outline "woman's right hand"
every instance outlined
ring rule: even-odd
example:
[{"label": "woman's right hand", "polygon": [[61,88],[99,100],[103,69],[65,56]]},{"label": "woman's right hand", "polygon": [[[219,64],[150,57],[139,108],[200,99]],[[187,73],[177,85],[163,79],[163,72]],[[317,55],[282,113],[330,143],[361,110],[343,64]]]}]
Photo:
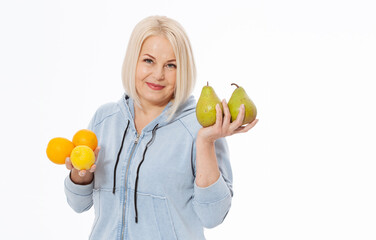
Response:
[{"label": "woman's right hand", "polygon": [[[71,170],[70,177],[71,179],[75,184],[84,185],[90,184],[93,180],[94,176],[94,173],[96,168],[96,164],[94,163],[88,171],[86,170],[79,170],[73,167],[72,162],[71,162],[69,157],[67,157],[65,163],[67,169],[70,170]],[[95,156],[95,162],[96,162],[98,154],[100,150],[100,149],[99,145],[95,150],[94,152]]]}]

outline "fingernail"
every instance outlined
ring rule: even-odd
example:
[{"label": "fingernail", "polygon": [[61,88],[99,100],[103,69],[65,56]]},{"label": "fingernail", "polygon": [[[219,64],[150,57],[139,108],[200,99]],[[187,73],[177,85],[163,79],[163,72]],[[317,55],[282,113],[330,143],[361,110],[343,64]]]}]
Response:
[{"label": "fingernail", "polygon": [[69,161],[69,157],[68,156],[65,160],[65,162],[68,162]]},{"label": "fingernail", "polygon": [[83,171],[79,171],[79,176],[83,177],[85,175]]},{"label": "fingernail", "polygon": [[244,104],[241,104],[241,106],[244,110],[245,108]]}]

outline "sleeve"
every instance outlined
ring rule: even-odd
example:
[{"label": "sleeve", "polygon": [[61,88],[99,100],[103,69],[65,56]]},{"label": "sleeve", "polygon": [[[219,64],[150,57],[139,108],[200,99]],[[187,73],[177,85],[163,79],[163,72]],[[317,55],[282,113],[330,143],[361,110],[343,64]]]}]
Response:
[{"label": "sleeve", "polygon": [[88,210],[92,207],[93,203],[93,201],[92,197],[94,184],[93,182],[87,185],[78,185],[71,181],[70,174],[66,177],[64,184],[65,188],[65,194],[67,198],[67,201],[69,205],[75,212],[80,213],[81,213]]},{"label": "sleeve", "polygon": [[[93,197],[92,199],[94,184],[94,179],[90,184],[84,185],[75,184],[71,179],[70,174],[69,172],[69,175],[65,178],[64,185],[65,194],[69,205],[75,212],[80,213],[81,213],[88,210],[92,207],[93,203]],[[87,128],[93,131],[94,131],[95,114],[93,118],[91,120]]]},{"label": "sleeve", "polygon": [[203,188],[198,186],[194,182],[194,191],[193,206],[196,213],[200,219],[202,223],[205,228],[212,228],[222,223],[231,207],[231,203],[233,194],[232,185],[232,172],[229,157],[228,146],[225,138],[221,138],[216,141],[215,144],[216,155],[220,171],[220,176],[218,180],[210,186]]}]

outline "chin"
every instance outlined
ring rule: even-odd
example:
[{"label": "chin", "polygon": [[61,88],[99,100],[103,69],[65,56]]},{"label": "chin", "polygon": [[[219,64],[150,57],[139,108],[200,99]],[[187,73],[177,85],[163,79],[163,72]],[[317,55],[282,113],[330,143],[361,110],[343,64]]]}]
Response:
[{"label": "chin", "polygon": [[168,103],[171,99],[172,98],[166,98],[160,97],[154,96],[156,97],[151,97],[149,96],[146,100],[154,105],[163,106],[167,105]]}]

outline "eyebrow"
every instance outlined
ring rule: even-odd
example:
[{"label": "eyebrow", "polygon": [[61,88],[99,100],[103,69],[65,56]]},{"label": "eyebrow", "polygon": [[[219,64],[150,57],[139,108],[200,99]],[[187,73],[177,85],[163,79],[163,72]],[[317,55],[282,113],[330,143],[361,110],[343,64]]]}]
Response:
[{"label": "eyebrow", "polygon": [[[144,54],[145,57],[145,55],[150,57],[151,58],[155,60],[155,57],[151,56],[153,55],[148,54]],[[175,59],[171,59],[171,60],[166,61],[168,62],[173,62],[177,60]]]}]

